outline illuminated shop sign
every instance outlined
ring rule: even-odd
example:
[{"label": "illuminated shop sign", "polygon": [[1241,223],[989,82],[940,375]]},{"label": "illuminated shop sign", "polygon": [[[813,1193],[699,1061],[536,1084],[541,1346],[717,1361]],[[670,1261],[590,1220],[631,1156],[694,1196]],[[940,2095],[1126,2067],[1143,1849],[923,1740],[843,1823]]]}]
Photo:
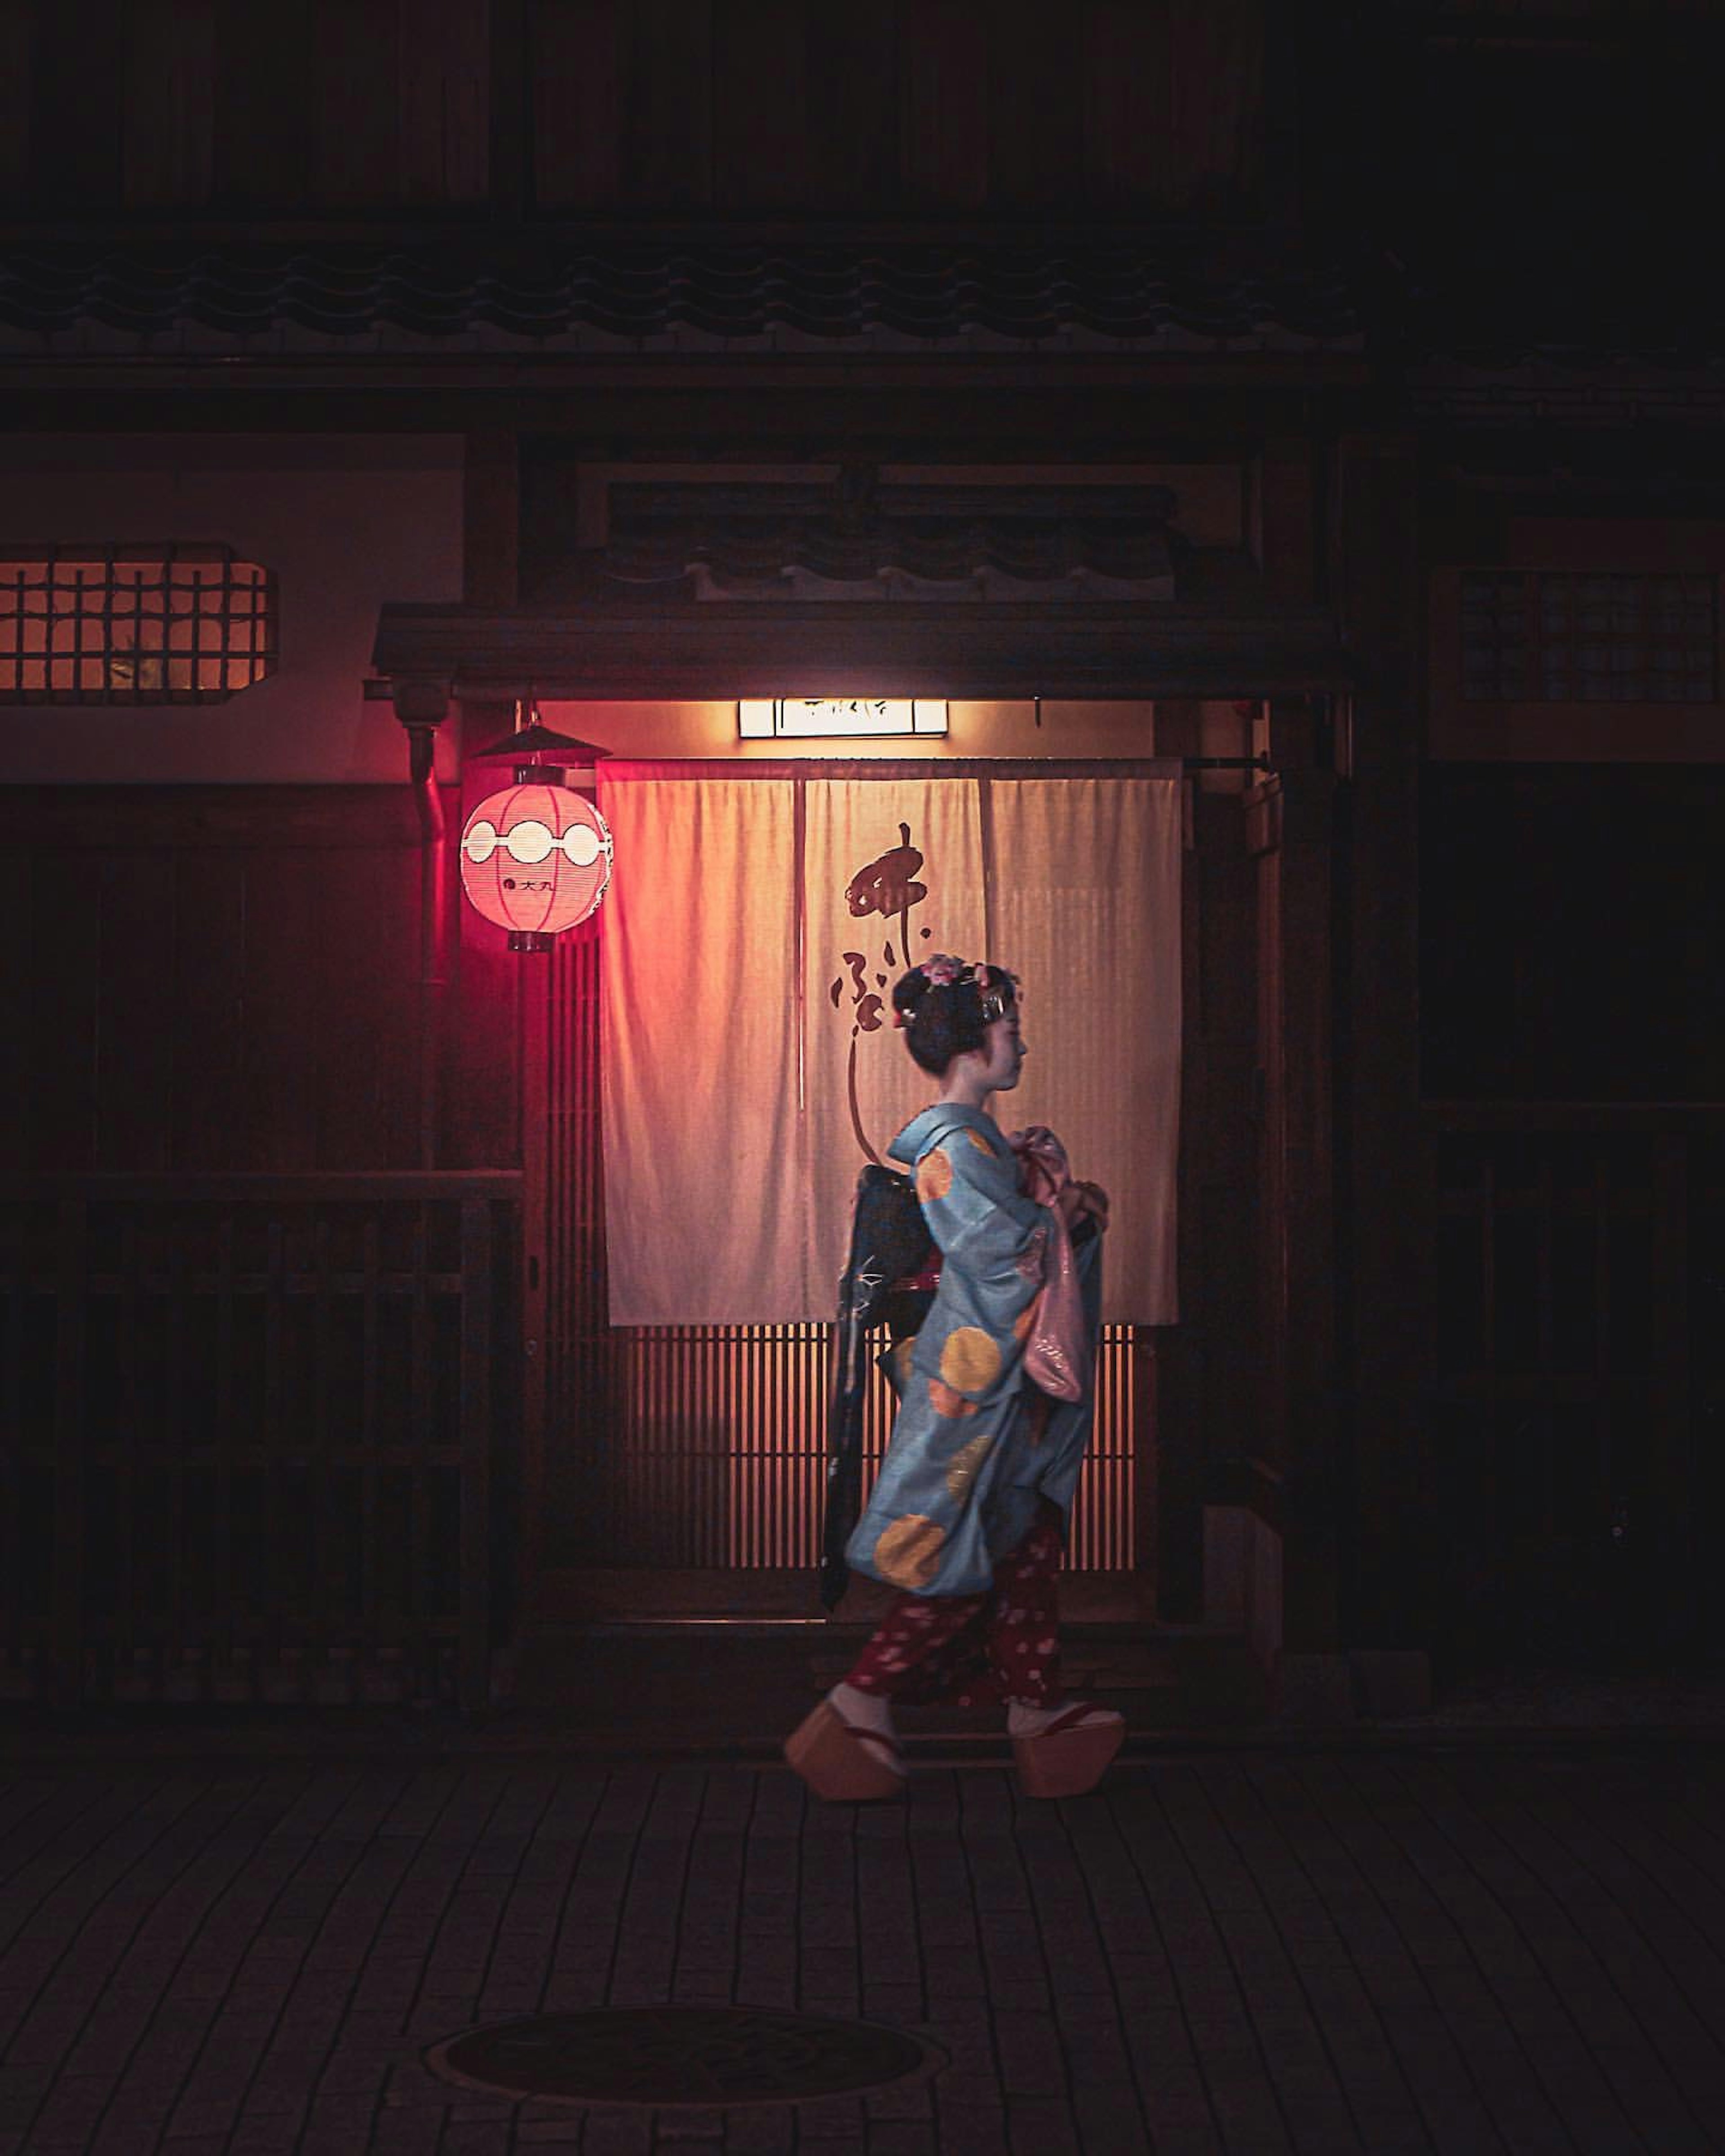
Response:
[{"label": "illuminated shop sign", "polygon": [[742,738],[831,738],[947,735],[948,707],[945,701],[868,699],[787,699],[739,701],[738,707],[739,733]]}]

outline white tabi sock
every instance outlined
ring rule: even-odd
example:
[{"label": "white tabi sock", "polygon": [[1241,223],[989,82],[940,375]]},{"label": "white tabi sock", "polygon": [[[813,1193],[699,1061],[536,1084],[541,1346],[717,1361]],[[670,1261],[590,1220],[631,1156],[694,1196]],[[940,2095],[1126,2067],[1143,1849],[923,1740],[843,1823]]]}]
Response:
[{"label": "white tabi sock", "polygon": [[828,1694],[829,1702],[846,1723],[893,1738],[895,1732],[890,1702],[885,1696],[868,1693],[842,1681]]},{"label": "white tabi sock", "polygon": [[[1031,1738],[1040,1734],[1051,1722],[1069,1712],[1076,1702],[1063,1701],[1050,1706],[1037,1706],[1019,1702],[1009,1702],[1008,1722],[1009,1733],[1013,1738]],[[1119,1722],[1123,1717],[1111,1710],[1087,1707],[1077,1722],[1068,1727],[1090,1727]]]}]

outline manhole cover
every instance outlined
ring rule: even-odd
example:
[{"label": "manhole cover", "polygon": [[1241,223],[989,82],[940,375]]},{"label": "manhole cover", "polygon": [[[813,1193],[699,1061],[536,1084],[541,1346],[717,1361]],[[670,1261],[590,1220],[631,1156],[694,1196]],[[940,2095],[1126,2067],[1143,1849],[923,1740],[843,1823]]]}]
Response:
[{"label": "manhole cover", "polygon": [[892,2028],[744,2006],[665,2006],[598,2010],[531,2017],[478,2029],[441,2043],[425,2054],[432,2070],[464,2086],[520,2097],[594,2103],[713,2107],[790,2102],[870,2091],[932,2070],[945,2061],[932,2046]]}]

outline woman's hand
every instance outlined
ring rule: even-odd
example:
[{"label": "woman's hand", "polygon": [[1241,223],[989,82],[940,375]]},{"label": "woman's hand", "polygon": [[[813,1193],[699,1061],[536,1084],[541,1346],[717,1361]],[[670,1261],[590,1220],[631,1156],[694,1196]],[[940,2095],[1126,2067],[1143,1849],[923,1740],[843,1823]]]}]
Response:
[{"label": "woman's hand", "polygon": [[1070,1230],[1086,1213],[1085,1186],[1074,1182],[1069,1182],[1059,1190],[1055,1204]]},{"label": "woman's hand", "polygon": [[1106,1194],[1099,1185],[1086,1181],[1068,1185],[1068,1189],[1078,1193],[1077,1218],[1087,1217],[1095,1220],[1099,1231],[1106,1230],[1108,1224],[1109,1202]]},{"label": "woman's hand", "polygon": [[1108,1219],[1109,1203],[1106,1194],[1095,1183],[1073,1181],[1067,1183],[1061,1188],[1056,1202],[1070,1230],[1086,1217],[1094,1219],[1099,1230],[1106,1229]]}]

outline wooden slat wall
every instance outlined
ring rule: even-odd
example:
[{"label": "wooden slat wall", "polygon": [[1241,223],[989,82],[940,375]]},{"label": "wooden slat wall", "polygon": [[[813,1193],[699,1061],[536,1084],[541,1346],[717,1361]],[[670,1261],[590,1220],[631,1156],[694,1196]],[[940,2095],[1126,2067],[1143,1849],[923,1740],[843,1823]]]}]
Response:
[{"label": "wooden slat wall", "polygon": [[254,208],[289,213],[480,204],[488,195],[490,107],[490,0],[5,0],[0,6],[0,190],[48,213]]},{"label": "wooden slat wall", "polygon": [[1041,215],[1109,208],[1123,214],[1236,201],[1260,178],[1263,94],[1261,0],[1176,0],[1157,7],[1082,0],[1062,11],[1025,0],[979,9],[968,0],[917,0],[914,6],[836,10],[820,0],[532,0],[536,199],[543,210],[898,215],[986,210]]},{"label": "wooden slat wall", "polygon": [[1420,978],[1425,1089],[1435,1097],[1719,1101],[1725,1097],[1725,1040],[1711,987],[1725,963],[1725,908],[1716,860],[1725,806],[1725,767],[1604,763],[1430,764],[1420,775]]},{"label": "wooden slat wall", "polygon": [[987,198],[988,181],[988,50],[985,21],[967,0],[929,0],[927,6],[909,10],[900,28],[900,186],[904,200],[936,212],[959,213],[982,208]]},{"label": "wooden slat wall", "polygon": [[28,193],[30,186],[33,149],[33,112],[35,76],[35,0],[0,0],[0,200],[13,202]]},{"label": "wooden slat wall", "polygon": [[1173,40],[1147,40],[1144,26],[1148,11],[1142,0],[1091,0],[1084,10],[1081,133],[1086,192],[1098,206],[1169,202],[1176,177],[1168,128],[1155,123],[1172,97]]},{"label": "wooden slat wall", "polygon": [[1079,0],[1056,10],[1033,0],[901,0],[901,5],[837,8],[828,0],[508,0],[495,22],[487,0],[0,0],[0,196],[44,214],[221,210],[331,216],[480,206],[494,195],[491,176],[531,162],[531,203],[498,202],[553,215],[899,217],[1162,213],[1195,205],[1245,208],[1261,174],[1263,0]]},{"label": "wooden slat wall", "polygon": [[[1259,0],[1171,0],[1169,12],[1167,199],[1170,207],[1213,213],[1255,193],[1261,177],[1264,146],[1264,12]],[[1153,126],[1161,116],[1151,108],[1142,117]]]},{"label": "wooden slat wall", "polygon": [[[545,1562],[554,1570],[809,1570],[818,1565],[834,1329],[826,1324],[613,1329],[607,1320],[599,1099],[599,940],[595,923],[560,940],[552,957],[547,1229]],[[1108,1327],[1101,1354],[1096,1435],[1075,1515],[1069,1563],[1086,1571],[1131,1571],[1141,1563],[1140,1505],[1153,1448],[1153,1342],[1147,1328]],[[865,1431],[865,1477],[871,1481],[891,1430],[891,1394],[878,1376],[870,1393]]]},{"label": "wooden slat wall", "polygon": [[[1087,53],[1083,36],[1084,14],[1045,5],[1045,0],[998,0],[988,12],[988,201],[990,207],[1034,214],[1051,202],[1070,202],[1082,189],[1084,177],[1082,69]],[[1145,10],[1138,17],[1133,59],[1141,58],[1150,33],[1160,29],[1154,10]]]},{"label": "wooden slat wall", "polygon": [[711,87],[714,201],[719,211],[794,209],[819,190],[824,131],[812,128],[805,28],[808,9],[803,0],[729,0],[712,11],[713,68]]},{"label": "wooden slat wall", "polygon": [[110,208],[121,198],[124,57],[124,16],[121,0],[37,0],[33,25],[30,181],[33,190],[54,215],[69,216]]},{"label": "wooden slat wall", "polygon": [[0,1189],[0,1696],[238,1702],[450,1697],[476,1707],[487,1698],[495,1560],[507,1552],[493,1490],[497,1448],[514,1445],[511,1286],[518,1178],[413,1175],[398,1178],[8,1179]]},{"label": "wooden slat wall", "polygon": [[126,207],[150,210],[206,203],[214,187],[217,30],[217,0],[130,0],[125,20],[123,179]]},{"label": "wooden slat wall", "polygon": [[305,205],[310,187],[310,117],[312,69],[310,0],[270,0],[269,6],[218,9],[214,96],[214,199],[223,208],[262,212]]},{"label": "wooden slat wall", "polygon": [[311,0],[310,32],[316,59],[309,98],[310,173],[313,202],[327,208],[363,207],[398,200],[404,38],[398,0]]},{"label": "wooden slat wall", "polygon": [[1704,1415],[1712,1436],[1722,1396],[1703,1356],[1691,1350],[1692,1320],[1720,1307],[1718,1257],[1725,1245],[1725,1152],[1711,1111],[1712,1137],[1619,1114],[1616,1127],[1589,1128],[1584,1109],[1566,1130],[1541,1127],[1537,1111],[1497,1112],[1507,1129],[1450,1129],[1438,1137],[1437,1383],[1430,1438],[1430,1491],[1446,1572],[1443,1632],[1465,1654],[1573,1656],[1706,1645],[1703,1609],[1719,1597],[1701,1571],[1698,1533],[1725,1488],[1716,1445],[1697,1443]]},{"label": "wooden slat wall", "polygon": [[837,7],[808,10],[804,30],[803,64],[809,121],[803,172],[809,200],[819,199],[835,215],[865,218],[896,197],[904,147],[904,117],[900,91],[904,24],[895,26],[876,8]]},{"label": "wooden slat wall", "polygon": [[0,1169],[309,1171],[402,1168],[418,1165],[418,829],[407,788],[8,788],[0,793],[0,886],[8,929],[0,943],[0,1075],[9,1111],[0,1122]]},{"label": "wooden slat wall", "polygon": [[627,32],[610,0],[536,0],[530,76],[537,192],[545,203],[608,206],[620,199],[624,182],[624,49]]},{"label": "wooden slat wall", "polygon": [[489,191],[490,111],[489,49],[490,42],[490,0],[414,0],[403,12],[400,47],[398,188],[400,198],[407,206],[468,205],[484,202]]}]

